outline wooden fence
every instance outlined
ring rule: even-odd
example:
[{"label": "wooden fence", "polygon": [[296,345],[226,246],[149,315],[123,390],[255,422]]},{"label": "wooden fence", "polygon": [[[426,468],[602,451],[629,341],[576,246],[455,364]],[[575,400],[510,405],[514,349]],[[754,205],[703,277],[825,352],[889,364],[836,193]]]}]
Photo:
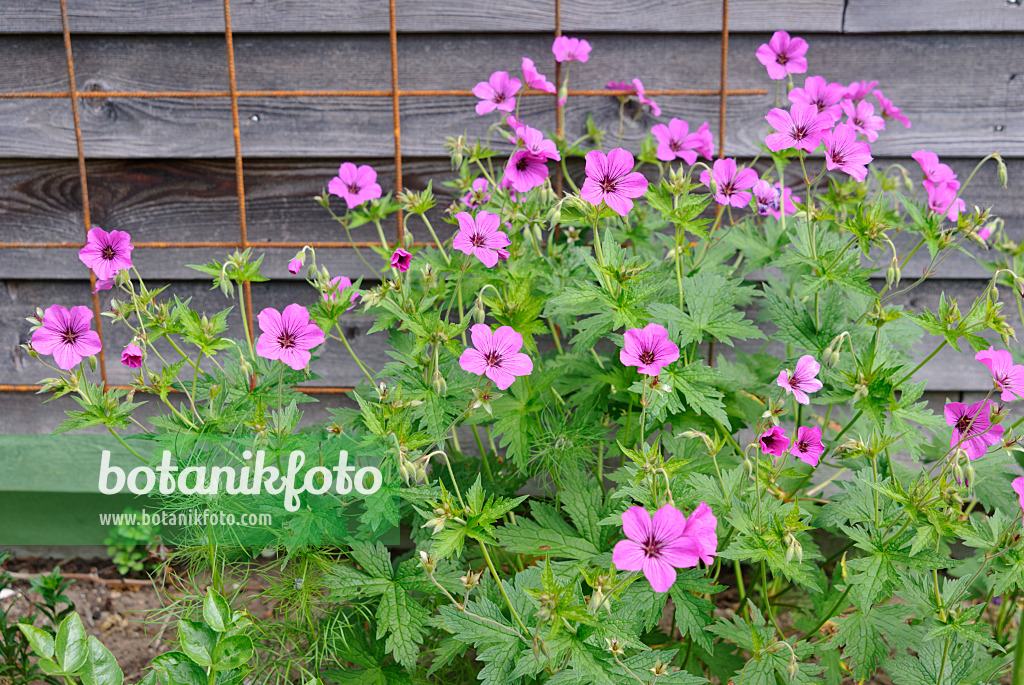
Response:
[{"label": "wooden fence", "polygon": [[[76,259],[86,223],[128,231],[141,246],[133,256],[147,280],[165,281],[210,312],[230,304],[183,264],[207,262],[240,242],[267,253],[267,273],[275,280],[252,287],[256,309],[310,298],[305,285],[284,268],[296,245],[344,241],[339,228],[313,200],[344,160],[362,160],[377,167],[385,190],[394,189],[396,176],[414,190],[451,175],[442,147],[445,136],[483,133],[486,123],[474,114],[469,88],[498,68],[517,72],[521,56],[530,56],[549,77],[556,71],[549,47],[555,31],[586,37],[594,47],[589,63],[572,67],[572,89],[601,90],[606,81],[639,77],[650,90],[707,92],[656,96],[665,114],[720,127],[723,52],[727,57],[724,154],[743,157],[755,154],[774,93],[753,51],[778,28],[809,40],[809,73],[844,82],[873,77],[914,123],[910,130],[893,124],[872,148],[879,161],[910,164],[909,153],[927,146],[964,177],[981,157],[997,149],[1008,159],[1010,189],[999,188],[993,169],[981,172],[964,196],[969,205],[992,206],[1016,239],[1024,238],[1024,9],[1020,0],[730,0],[724,32],[722,0],[506,0],[499,2],[389,0],[184,0],[0,0],[0,386],[0,430],[19,433],[52,431],[68,402],[49,403],[25,393],[47,371],[21,351],[36,306],[93,304],[87,269]],[[981,290],[986,273],[960,255],[943,263],[936,281],[911,293],[907,305],[933,304],[941,291],[972,296]],[[947,395],[988,390],[986,375],[949,355],[926,366],[931,391]],[[611,96],[572,97],[567,106],[565,128],[570,137],[582,130],[587,112],[608,129],[617,127],[618,104]],[[326,349],[313,385],[344,387],[358,383],[358,371],[337,346]],[[106,327],[107,382],[124,384],[130,376],[113,354],[129,341],[121,330]],[[317,250],[334,275],[365,275],[351,249]],[[551,98],[530,97],[521,112],[532,125],[555,129]],[[374,366],[384,362],[377,338],[358,336],[353,346]],[[635,148],[655,120],[643,119],[627,128],[624,145]],[[87,178],[89,219],[83,217],[82,178]],[[375,240],[374,229],[356,228],[355,240]],[[161,247],[168,243],[216,243],[218,247]],[[904,275],[916,276],[924,264],[914,259]],[[353,317],[351,330],[364,331],[368,323]],[[325,405],[341,401],[336,394],[322,394]],[[225,7],[230,7],[231,31],[225,31]],[[95,305],[105,308],[110,292],[101,294]],[[244,182],[244,207],[236,190]]]}]

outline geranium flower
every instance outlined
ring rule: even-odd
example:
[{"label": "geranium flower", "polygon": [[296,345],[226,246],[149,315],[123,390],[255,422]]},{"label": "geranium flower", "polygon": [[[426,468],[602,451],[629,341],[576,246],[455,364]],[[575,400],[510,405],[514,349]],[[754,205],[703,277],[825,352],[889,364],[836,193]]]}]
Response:
[{"label": "geranium flower", "polygon": [[470,328],[473,348],[466,348],[460,357],[459,363],[463,370],[476,375],[484,375],[493,382],[499,390],[505,390],[512,384],[517,376],[529,376],[533,370],[533,363],[529,356],[521,352],[523,345],[523,336],[508,326],[502,326],[493,332],[487,324],[476,324]]},{"label": "geranium flower", "polygon": [[995,385],[1001,392],[1001,401],[1008,402],[1024,398],[1024,365],[1014,365],[1012,356],[1008,351],[991,348],[977,352],[975,356],[976,361],[982,362],[992,374]]},{"label": "geranium flower", "polygon": [[514,144],[517,142],[517,136],[518,132],[526,127],[525,123],[514,116],[508,116],[506,119],[506,124],[513,129],[513,136],[509,138],[509,141]]},{"label": "geranium flower", "polygon": [[929,190],[933,189],[938,185],[950,182],[957,179],[957,175],[948,165],[941,163],[937,154],[927,150],[922,149],[913,153],[911,156],[921,166],[924,176],[923,185]]},{"label": "geranium flower", "polygon": [[114,279],[96,279],[93,294],[101,291],[107,290],[112,288],[114,283]]},{"label": "geranium flower", "polygon": [[143,350],[137,345],[133,343],[125,347],[121,355],[121,363],[125,366],[131,368],[140,368],[143,363]]},{"label": "geranium flower", "polygon": [[603,202],[620,216],[626,216],[633,207],[632,198],[644,196],[649,184],[641,173],[632,171],[634,164],[634,159],[631,153],[621,148],[614,148],[607,155],[599,150],[593,150],[587,153],[585,166],[586,178],[581,189],[581,198],[598,207]]},{"label": "geranium flower", "polygon": [[510,187],[519,192],[525,192],[544,184],[549,175],[549,170],[546,164],[546,158],[537,156],[524,149],[518,149],[511,156],[506,164],[504,179],[508,180]]},{"label": "geranium flower", "polygon": [[[774,210],[769,208],[768,212],[775,220],[781,220],[783,210],[787,216],[796,213],[797,209],[794,202],[801,202],[801,198],[793,195],[791,188],[781,188],[781,194],[780,207]],[[776,183],[775,188],[779,191],[781,183]]]},{"label": "geranium flower", "polygon": [[74,306],[69,310],[61,305],[53,305],[45,310],[41,327],[33,331],[31,339],[33,350],[44,355],[52,354],[59,368],[69,370],[75,367],[83,358],[98,354],[103,348],[98,334],[90,328],[94,313],[86,306]]},{"label": "geranium flower", "polygon": [[751,168],[738,169],[735,159],[725,158],[716,160],[711,171],[705,170],[700,174],[700,181],[710,188],[713,179],[715,186],[715,198],[718,203],[724,205],[729,205],[740,208],[747,206],[751,198],[751,193],[746,191],[754,186],[758,179],[757,173]]},{"label": "geranium flower", "polygon": [[264,308],[257,317],[261,332],[255,349],[258,356],[272,360],[278,360],[295,370],[305,369],[311,358],[310,350],[326,342],[324,332],[315,324],[311,322],[308,310],[303,306],[293,303],[280,312],[273,308]]},{"label": "geranium flower", "polygon": [[534,156],[556,161],[562,160],[560,154],[554,141],[545,138],[543,132],[537,129],[523,125],[516,129],[516,136],[513,142],[519,147],[524,149]]},{"label": "geranium flower", "polygon": [[[330,280],[331,289],[327,292],[323,293],[322,297],[325,301],[332,302],[336,301],[344,291],[352,286],[352,281],[347,277],[339,276]],[[359,292],[353,292],[349,299],[350,302],[356,302],[359,297]],[[345,310],[348,311],[354,309],[356,305],[353,304]]]},{"label": "geranium flower", "polygon": [[823,76],[811,76],[806,79],[803,87],[793,88],[789,93],[789,98],[792,103],[801,103],[815,106],[819,113],[827,114],[832,117],[833,122],[838,121],[841,115],[840,103],[846,90],[842,84],[834,82],[827,82]]},{"label": "geranium flower", "polygon": [[958,446],[966,451],[970,460],[975,460],[984,455],[988,447],[1001,441],[1005,428],[1001,425],[992,426],[990,419],[991,400],[983,400],[969,406],[964,403],[952,402],[945,405],[944,413],[947,425],[953,427],[950,444],[951,448]]},{"label": "geranium flower", "polygon": [[759,440],[762,452],[766,454],[770,454],[776,457],[780,457],[788,450],[791,443],[784,429],[780,426],[774,426],[761,434]]},{"label": "geranium flower", "polygon": [[490,199],[489,186],[487,179],[482,177],[474,180],[470,191],[465,194],[461,199],[468,207],[474,209],[485,203]]},{"label": "geranium flower", "polygon": [[810,355],[803,355],[798,361],[794,371],[784,370],[780,373],[777,379],[777,385],[782,388],[789,394],[793,394],[799,404],[809,405],[809,393],[815,392],[823,387],[823,383],[816,377],[820,370],[820,364]]},{"label": "geranium flower", "polygon": [[481,210],[475,218],[466,212],[461,212],[456,215],[460,228],[453,240],[452,246],[468,255],[475,255],[486,267],[491,268],[495,266],[500,258],[506,260],[509,256],[509,252],[503,249],[512,243],[506,234],[498,229],[500,225],[500,216]]},{"label": "geranium flower", "polygon": [[376,182],[377,174],[375,170],[368,165],[361,165],[357,167],[354,163],[346,162],[340,166],[338,176],[331,179],[328,185],[328,192],[344,199],[349,209],[354,208],[370,200],[380,198],[382,194],[381,186]]},{"label": "geranium flower", "polygon": [[496,110],[512,113],[515,109],[516,96],[522,86],[522,81],[511,76],[505,71],[496,71],[490,76],[488,81],[482,81],[476,84],[472,90],[473,94],[480,99],[475,108],[478,115],[483,115]]},{"label": "geranium flower", "polygon": [[755,184],[752,190],[757,207],[758,214],[763,215],[768,215],[771,210],[779,211],[780,197],[778,189],[767,181],[762,179]]},{"label": "geranium flower", "polygon": [[679,347],[669,339],[667,331],[663,326],[655,323],[650,323],[641,329],[635,328],[627,330],[624,335],[624,349],[620,350],[620,362],[627,366],[637,366],[639,373],[651,376],[657,376],[663,367],[667,366],[680,358],[680,352]]},{"label": "geranium flower", "polygon": [[653,100],[646,97],[644,87],[639,78],[633,78],[632,83],[639,101],[643,105],[649,106],[653,115],[656,116],[661,116],[661,107]]},{"label": "geranium flower", "polygon": [[773,108],[765,118],[776,132],[767,135],[765,141],[770,150],[777,151],[791,148],[812,152],[817,148],[822,138],[832,127],[834,120],[830,115],[819,112],[815,105],[796,102],[792,105],[790,111],[780,108]]},{"label": "geranium flower", "polygon": [[874,88],[878,85],[878,81],[874,80],[864,80],[853,82],[847,87],[843,95],[844,98],[851,99],[856,102],[862,100],[868,96]]},{"label": "geranium flower", "polygon": [[929,209],[936,214],[945,215],[947,219],[954,222],[958,220],[960,213],[966,210],[966,202],[957,196],[961,184],[954,180],[939,184],[927,189]]},{"label": "geranium flower", "polygon": [[401,272],[407,272],[410,267],[412,256],[411,254],[402,248],[397,248],[392,255],[390,259],[390,263],[391,267],[396,269]]},{"label": "geranium flower", "polygon": [[588,61],[591,48],[589,42],[584,39],[565,36],[559,36],[554,39],[552,47],[552,51],[557,62],[565,62],[578,61],[584,63]]},{"label": "geranium flower", "polygon": [[878,131],[885,129],[885,122],[883,118],[874,114],[874,106],[865,100],[855,103],[849,99],[844,99],[841,103],[841,107],[847,118],[847,123],[853,126],[855,130],[865,135],[870,143],[878,139]]},{"label": "geranium flower", "polygon": [[1024,477],[1018,477],[1013,480],[1011,484],[1014,491],[1018,494],[1020,506],[1024,511]]},{"label": "geranium flower", "polygon": [[288,264],[288,271],[292,274],[298,274],[301,270],[304,264],[305,251],[303,250],[298,253]]},{"label": "geranium flower", "polygon": [[797,457],[804,462],[816,467],[821,456],[825,451],[822,442],[822,429],[817,426],[808,427],[802,426],[798,429],[796,438],[790,450],[791,454]]},{"label": "geranium flower", "polygon": [[826,167],[830,170],[840,170],[848,174],[857,181],[862,181],[866,178],[867,172],[866,165],[872,161],[871,151],[868,143],[857,140],[855,129],[850,124],[840,123],[824,136]]},{"label": "geranium flower", "polygon": [[708,122],[704,122],[696,132],[689,134],[688,123],[684,120],[677,118],[672,118],[668,124],[658,124],[651,128],[651,132],[658,141],[657,158],[663,161],[671,161],[677,158],[682,159],[687,165],[692,165],[696,162],[698,153],[706,159],[710,159],[713,155],[713,141]]},{"label": "geranium flower", "polygon": [[882,116],[885,118],[892,118],[904,124],[906,128],[911,128],[911,122],[892,101],[885,97],[882,91],[876,89],[873,93],[878,100],[882,109]]},{"label": "geranium flower", "polygon": [[787,74],[800,74],[807,72],[807,63],[805,55],[808,49],[808,44],[804,39],[797,37],[791,38],[787,31],[776,31],[768,42],[759,46],[755,54],[757,58],[766,68],[770,79],[779,80],[786,78]]},{"label": "geranium flower", "polygon": [[674,506],[667,504],[659,509],[652,517],[643,507],[632,506],[622,514],[623,529],[626,539],[618,541],[613,550],[613,563],[619,571],[642,571],[655,592],[667,592],[677,578],[676,568],[693,568],[701,561],[710,565],[717,554],[718,539],[716,534],[717,520],[706,503],[701,502],[688,519]]},{"label": "geranium flower", "polygon": [[92,270],[98,281],[110,281],[111,285],[118,272],[132,268],[131,253],[133,249],[130,234],[126,232],[115,230],[108,232],[99,227],[93,227],[88,231],[86,244],[78,253],[81,261]]},{"label": "geranium flower", "polygon": [[522,59],[522,69],[524,77],[524,82],[527,87],[553,94],[557,91],[554,84],[547,80],[545,76],[539,73],[533,60],[524,56]]}]

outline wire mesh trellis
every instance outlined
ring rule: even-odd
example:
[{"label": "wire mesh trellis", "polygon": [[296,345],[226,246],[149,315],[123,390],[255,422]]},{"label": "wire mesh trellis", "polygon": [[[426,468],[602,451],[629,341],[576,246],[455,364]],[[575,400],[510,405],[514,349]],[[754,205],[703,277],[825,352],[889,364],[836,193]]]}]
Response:
[{"label": "wire mesh trellis", "polygon": [[[433,97],[472,96],[472,90],[400,90],[398,76],[396,0],[389,0],[390,90],[238,90],[236,78],[230,0],[223,0],[224,25],[229,91],[77,91],[67,0],[59,0],[69,88],[67,92],[16,92],[0,93],[0,99],[41,99],[66,98],[71,102],[82,200],[82,216],[85,233],[91,228],[88,180],[79,113],[79,101],[83,99],[212,98],[229,98],[232,119],[239,230],[239,241],[136,242],[134,247],[144,249],[194,248],[248,248],[246,202],[238,105],[239,98],[357,97],[390,97],[392,101],[395,183],[396,190],[402,188],[402,169],[400,97]],[[720,85],[718,89],[647,89],[649,96],[713,96],[719,98],[718,156],[723,156],[726,125],[726,102],[729,95],[762,95],[768,92],[762,89],[727,89],[728,61],[728,0],[722,0]],[[371,246],[377,243],[328,241],[306,242],[259,242],[260,247],[301,249],[305,244],[315,248],[340,249]],[[0,248],[81,248],[85,240],[81,243],[61,242],[0,242]],[[632,93],[630,91],[578,89],[568,91],[572,96],[597,97]],[[250,336],[254,333],[250,283],[244,283],[245,315]],[[341,394],[351,391],[350,387],[331,386],[299,387],[310,394]],[[0,384],[0,392],[37,392],[41,386],[28,384]],[[94,292],[92,300],[98,333],[102,342],[103,336],[99,294]],[[561,36],[561,0],[554,0],[554,36]],[[100,375],[105,386],[109,387],[104,353],[101,349],[98,358]],[[556,105],[556,135],[564,136],[563,109]],[[401,244],[403,236],[402,214],[399,210],[396,223],[396,241]],[[556,192],[561,192],[562,173],[558,167],[555,179]],[[526,91],[525,96],[555,97],[539,91]],[[561,64],[555,62],[555,81],[561,83]],[[90,270],[90,284],[95,287],[95,276]]]}]

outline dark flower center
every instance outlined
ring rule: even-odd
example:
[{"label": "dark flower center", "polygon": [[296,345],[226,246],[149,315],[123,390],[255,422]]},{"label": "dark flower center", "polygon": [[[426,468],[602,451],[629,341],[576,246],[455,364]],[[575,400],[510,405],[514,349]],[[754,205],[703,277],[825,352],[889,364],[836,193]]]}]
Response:
[{"label": "dark flower center", "polygon": [[486,241],[485,237],[479,233],[474,233],[470,239],[471,244],[475,247],[483,247]]},{"label": "dark flower center", "polygon": [[353,183],[347,186],[349,192],[354,195],[358,195],[360,193],[361,189],[357,184]]},{"label": "dark flower center", "polygon": [[676,140],[671,140],[669,144],[669,148],[674,152],[679,152],[682,148],[681,142]]},{"label": "dark flower center", "polygon": [[645,365],[649,365],[654,363],[655,359],[655,355],[653,351],[649,350],[644,350],[638,355],[638,359]]},{"label": "dark flower center", "polygon": [[530,164],[530,159],[526,156],[522,156],[516,163],[515,168],[516,166],[517,171],[524,172],[528,168]]},{"label": "dark flower center", "polygon": [[956,429],[958,433],[963,434],[967,433],[970,428],[972,433],[978,432],[975,426],[977,422],[976,416],[967,415],[965,414],[958,419],[956,423]]},{"label": "dark flower center", "polygon": [[777,63],[781,65],[785,65],[788,61],[788,56],[784,53],[779,53],[776,58]]},{"label": "dark flower center", "polygon": [[844,164],[844,153],[840,150],[834,150],[829,153],[829,155],[835,164],[840,166]]},{"label": "dark flower center", "polygon": [[795,140],[801,140],[808,136],[807,135],[806,127],[802,126],[797,126],[795,125],[792,130],[790,136]]},{"label": "dark flower center", "polygon": [[102,258],[109,261],[115,258],[116,254],[115,249],[109,245],[104,247],[101,253]]},{"label": "dark flower center", "polygon": [[652,533],[645,541],[642,546],[647,557],[652,558],[659,558],[660,556],[661,549],[663,545],[662,541],[655,538]]},{"label": "dark flower center", "polygon": [[807,452],[810,447],[809,443],[805,441],[797,442],[797,450],[801,452]]},{"label": "dark flower center", "polygon": [[485,355],[485,363],[490,367],[496,367],[500,366],[501,360],[501,355],[495,351],[491,351]]},{"label": "dark flower center", "polygon": [[60,333],[62,341],[65,344],[70,345],[74,344],[79,336],[79,333],[69,327]]},{"label": "dark flower center", "polygon": [[278,342],[281,348],[285,349],[289,349],[295,347],[296,340],[294,335],[291,332],[285,331],[278,337]]},{"label": "dark flower center", "polygon": [[604,193],[612,193],[616,192],[617,181],[618,180],[606,177],[600,182],[600,187]]}]

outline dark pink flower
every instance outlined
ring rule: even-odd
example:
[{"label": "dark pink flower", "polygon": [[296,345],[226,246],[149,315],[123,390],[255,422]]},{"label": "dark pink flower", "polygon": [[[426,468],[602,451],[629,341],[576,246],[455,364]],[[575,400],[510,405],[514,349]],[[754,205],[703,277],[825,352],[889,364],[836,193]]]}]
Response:
[{"label": "dark pink flower", "polygon": [[874,114],[874,108],[872,104],[866,101],[855,102],[849,99],[844,99],[841,103],[842,110],[847,115],[847,123],[853,126],[855,130],[865,135],[870,143],[878,139],[878,131],[885,129],[885,122],[883,118]]},{"label": "dark pink flower", "polygon": [[1017,494],[1019,498],[1019,502],[1022,510],[1024,510],[1024,477],[1018,477],[1013,480],[1011,484],[1013,489]]},{"label": "dark pink flower", "polygon": [[682,159],[687,165],[692,165],[696,162],[698,153],[707,159],[711,159],[713,152],[713,141],[708,122],[704,122],[696,132],[689,134],[688,123],[684,120],[677,118],[672,118],[668,124],[658,124],[651,128],[651,132],[658,141],[657,158],[663,161],[671,161],[677,158]]},{"label": "dark pink flower", "polygon": [[515,191],[526,192],[543,184],[549,175],[549,170],[546,164],[547,158],[537,156],[524,149],[518,149],[511,156],[506,164],[504,178]]},{"label": "dark pink flower", "polygon": [[620,216],[626,216],[633,207],[633,199],[645,195],[649,184],[641,173],[633,171],[634,161],[632,154],[621,148],[614,148],[607,155],[599,150],[593,150],[587,153],[585,168],[586,178],[581,190],[582,199],[597,207],[602,201]]},{"label": "dark pink flower", "polygon": [[964,403],[954,402],[946,404],[944,412],[947,425],[953,427],[950,445],[951,449],[958,446],[966,451],[970,460],[975,460],[984,455],[989,446],[1000,442],[1005,428],[1001,425],[992,426],[990,419],[991,400],[983,400],[969,406]]},{"label": "dark pink flower", "polygon": [[927,190],[931,190],[938,185],[950,182],[956,180],[957,176],[949,166],[940,162],[938,155],[936,153],[923,149],[912,153],[911,158],[918,162],[922,169],[924,176],[924,184]]},{"label": "dark pink flower", "polygon": [[[332,287],[329,291],[322,294],[322,298],[326,301],[335,303],[345,290],[352,287],[352,281],[347,277],[342,276],[331,279],[330,283]],[[359,293],[354,290],[349,299],[350,302],[355,302],[359,297]],[[345,310],[349,311],[355,308],[354,304]]]},{"label": "dark pink flower", "polygon": [[328,185],[328,192],[344,199],[349,209],[356,207],[370,200],[380,198],[382,194],[382,187],[376,182],[377,176],[376,171],[368,165],[361,165],[357,167],[354,163],[346,162],[340,166],[338,176],[331,179]]},{"label": "dark pink flower", "polygon": [[127,346],[122,352],[121,359],[121,363],[125,366],[131,368],[140,368],[143,363],[143,350],[137,345],[133,343]]},{"label": "dark pink flower", "polygon": [[751,193],[747,191],[755,185],[758,179],[757,173],[751,168],[738,169],[734,158],[717,159],[713,165],[712,171],[704,170],[700,176],[700,181],[711,189],[711,181],[715,183],[714,191],[716,200],[719,204],[732,206],[740,208],[747,206],[751,198]]},{"label": "dark pink flower", "polygon": [[767,181],[762,179],[755,184],[752,190],[757,207],[758,214],[763,215],[767,215],[772,211],[779,211],[780,197],[778,189]]},{"label": "dark pink flower", "polygon": [[847,87],[843,95],[844,98],[851,99],[856,102],[865,99],[878,84],[877,80],[863,80],[853,82]]},{"label": "dark pink flower", "polygon": [[808,427],[802,426],[798,429],[796,438],[789,452],[804,462],[816,467],[821,456],[825,452],[822,440],[822,429],[817,426]]},{"label": "dark pink flower", "polygon": [[526,87],[553,94],[557,91],[554,84],[547,80],[545,76],[539,73],[533,60],[524,56],[522,59],[522,70]]},{"label": "dark pink flower", "polygon": [[817,148],[822,138],[831,128],[834,122],[830,115],[819,113],[816,106],[802,103],[794,103],[789,111],[779,108],[773,108],[765,118],[776,132],[767,135],[765,141],[770,150],[777,151],[791,148],[812,152]]},{"label": "dark pink flower", "polygon": [[792,38],[786,31],[776,31],[768,42],[759,46],[756,52],[756,57],[767,69],[769,79],[778,80],[786,78],[787,74],[800,74],[807,72],[807,63],[805,55],[808,49],[808,44],[804,39],[797,37]]},{"label": "dark pink flower", "polygon": [[780,457],[788,450],[791,443],[784,429],[780,426],[774,426],[762,434],[759,439],[762,452],[766,454],[770,454],[776,457]]},{"label": "dark pink flower", "polygon": [[992,374],[995,385],[1001,392],[1001,401],[1008,402],[1024,398],[1024,366],[1013,364],[1012,356],[1008,351],[991,348],[977,352],[975,356],[976,361],[982,362]]},{"label": "dark pink flower", "polygon": [[397,248],[392,255],[390,259],[390,263],[391,267],[396,269],[401,272],[407,272],[410,267],[412,256],[411,254],[402,248]]},{"label": "dark pink flower", "polygon": [[562,159],[554,141],[545,138],[543,132],[537,129],[525,125],[516,129],[516,136],[513,142],[533,155],[544,159],[558,161]]},{"label": "dark pink flower", "polygon": [[110,281],[110,285],[96,289],[101,290],[109,288],[118,272],[132,268],[131,253],[133,249],[130,236],[127,232],[115,230],[108,232],[99,227],[93,227],[88,231],[86,244],[78,253],[81,261],[92,270],[96,277],[97,281]]},{"label": "dark pink flower", "polygon": [[655,592],[667,592],[674,583],[677,577],[676,568],[693,568],[701,561],[710,566],[717,554],[718,539],[716,534],[717,520],[706,503],[701,502],[688,519],[683,513],[670,504],[663,505],[652,517],[643,507],[632,506],[622,514],[623,532],[627,539],[618,541],[613,550],[613,563],[619,571],[642,571]]},{"label": "dark pink flower", "polygon": [[509,199],[510,202],[515,203],[519,202],[520,198],[514,188],[512,180],[506,172],[498,184],[499,187],[508,191]]},{"label": "dark pink flower", "polygon": [[818,112],[829,115],[835,123],[841,116],[840,103],[846,88],[841,84],[834,82],[827,82],[823,76],[811,76],[806,79],[803,87],[793,88],[789,93],[790,102],[813,105],[817,108]]},{"label": "dark pink flower", "polygon": [[487,179],[482,177],[474,180],[470,191],[465,194],[461,199],[469,208],[474,209],[485,203],[490,199],[489,186]]},{"label": "dark pink flower", "polygon": [[478,115],[484,115],[495,110],[507,112],[513,112],[515,108],[516,96],[523,85],[520,80],[510,76],[507,71],[495,71],[490,77],[488,81],[480,81],[472,90],[473,94],[482,100],[476,104],[476,111]]},{"label": "dark pink flower", "polygon": [[41,327],[33,331],[31,339],[33,349],[40,354],[48,355],[52,354],[59,368],[69,370],[76,366],[83,358],[98,354],[103,348],[98,334],[90,328],[94,313],[86,306],[76,306],[69,309],[59,305],[53,305],[45,310]]},{"label": "dark pink flower", "polygon": [[261,332],[256,345],[256,353],[261,357],[272,360],[278,360],[295,370],[305,369],[311,358],[310,350],[326,342],[324,332],[315,324],[311,322],[308,310],[303,306],[294,303],[289,305],[281,312],[272,308],[264,308],[257,317]]},{"label": "dark pink flower", "polygon": [[635,87],[629,83],[622,81],[610,81],[606,84],[605,88],[609,90],[624,91],[636,92]]},{"label": "dark pink flower", "polygon": [[627,330],[624,335],[624,349],[620,350],[620,362],[626,366],[637,366],[639,373],[651,376],[657,376],[663,367],[667,366],[679,359],[680,355],[679,347],[669,339],[667,331],[663,326],[655,323],[650,323],[640,330],[636,328]]},{"label": "dark pink flower", "polygon": [[493,332],[487,324],[476,324],[470,328],[473,347],[463,351],[459,361],[460,365],[463,370],[476,375],[484,375],[493,382],[499,390],[505,390],[513,383],[516,377],[530,375],[533,370],[533,363],[529,356],[521,352],[523,345],[522,335],[513,330],[510,326],[502,326]]},{"label": "dark pink flower", "polygon": [[882,91],[876,89],[873,93],[878,100],[882,109],[882,116],[885,118],[892,118],[904,124],[906,128],[911,128],[911,122],[892,101],[885,97]]},{"label": "dark pink flower", "polygon": [[866,178],[867,172],[866,165],[872,161],[871,151],[868,143],[857,140],[855,129],[850,124],[840,123],[824,136],[826,165],[828,170],[840,170],[848,174],[858,181],[862,181]]},{"label": "dark pink flower", "polygon": [[[787,187],[782,189],[780,207],[774,210],[769,208],[768,214],[777,220],[781,220],[783,210],[787,216],[796,213],[797,209],[794,202],[801,202],[801,198],[793,195],[791,189]],[[780,185],[778,182],[775,186],[776,190],[780,190]]]},{"label": "dark pink flower", "polygon": [[644,87],[639,78],[633,78],[632,83],[638,99],[641,104],[649,106],[652,114],[655,116],[661,116],[661,108],[655,101],[645,96],[645,92]]},{"label": "dark pink flower", "polygon": [[552,47],[552,51],[557,62],[563,62],[578,61],[584,63],[588,61],[591,48],[589,42],[584,39],[565,36],[559,36],[555,38]]},{"label": "dark pink flower", "polygon": [[820,370],[820,364],[810,355],[803,355],[798,361],[794,371],[784,370],[780,373],[777,379],[777,385],[782,388],[788,393],[793,394],[799,404],[809,405],[809,398],[808,393],[812,393],[823,388],[823,383],[816,377]]},{"label": "dark pink flower", "polygon": [[500,216],[481,210],[475,218],[466,212],[461,212],[456,215],[460,228],[453,240],[452,247],[466,254],[476,256],[486,267],[491,268],[495,266],[500,258],[507,259],[510,253],[504,248],[510,245],[511,241],[503,231],[498,230],[500,225]]},{"label": "dark pink flower", "polygon": [[954,180],[939,184],[927,189],[929,209],[936,214],[945,215],[948,220],[956,222],[961,212],[966,210],[966,202],[958,196],[960,185],[959,181]]},{"label": "dark pink flower", "polygon": [[304,264],[304,260],[305,252],[301,252],[288,262],[288,271],[293,274],[298,274],[301,270]]},{"label": "dark pink flower", "polygon": [[526,128],[526,124],[514,116],[507,116],[506,121],[507,125],[513,129],[513,136],[509,138],[509,141],[515,144],[517,141],[518,132]]},{"label": "dark pink flower", "polygon": [[992,231],[992,225],[986,225],[981,228],[977,230],[975,235],[982,241],[987,241],[991,235]]},{"label": "dark pink flower", "polygon": [[112,288],[114,283],[114,279],[96,279],[93,294],[101,291],[107,290]]}]

